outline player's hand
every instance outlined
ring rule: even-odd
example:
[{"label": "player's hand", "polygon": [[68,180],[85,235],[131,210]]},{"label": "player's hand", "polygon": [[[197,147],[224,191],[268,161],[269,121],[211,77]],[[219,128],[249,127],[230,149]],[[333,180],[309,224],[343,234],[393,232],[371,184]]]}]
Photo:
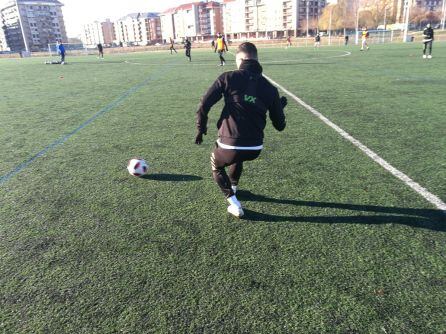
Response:
[{"label": "player's hand", "polygon": [[195,144],[200,145],[203,143],[203,135],[206,135],[206,133],[203,133],[199,132],[196,137],[195,142]]},{"label": "player's hand", "polygon": [[283,96],[280,98],[280,101],[283,109],[284,108],[287,106],[288,102],[287,98]]}]

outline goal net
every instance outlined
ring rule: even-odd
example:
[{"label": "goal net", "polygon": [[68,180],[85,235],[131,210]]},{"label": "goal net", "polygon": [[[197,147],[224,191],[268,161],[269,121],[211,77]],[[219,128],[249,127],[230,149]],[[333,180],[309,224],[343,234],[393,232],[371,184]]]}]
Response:
[{"label": "goal net", "polygon": [[[96,48],[91,47],[87,47],[82,44],[67,43],[63,43],[66,53],[67,56],[74,55],[87,55],[96,54],[97,52]],[[52,43],[48,44],[48,51],[51,58],[54,58],[58,56],[58,47],[57,43]]]},{"label": "goal net", "polygon": [[[371,44],[390,43],[394,41],[394,33],[396,33],[392,30],[369,30],[369,36],[367,41],[370,45]],[[358,31],[357,32],[356,40],[359,44],[361,43],[362,35],[362,31],[360,30]]]}]

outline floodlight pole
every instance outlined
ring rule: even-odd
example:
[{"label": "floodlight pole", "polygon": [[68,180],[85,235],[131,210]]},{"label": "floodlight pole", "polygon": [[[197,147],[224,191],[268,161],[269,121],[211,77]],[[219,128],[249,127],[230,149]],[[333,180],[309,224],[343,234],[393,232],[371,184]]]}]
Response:
[{"label": "floodlight pole", "polygon": [[309,0],[306,0],[306,36],[308,40],[309,34]]},{"label": "floodlight pole", "polygon": [[330,5],[329,18],[329,32],[328,30],[329,38],[329,45],[331,45],[331,37],[332,21],[332,8]]},{"label": "floodlight pole", "polygon": [[445,29],[446,13],[446,0],[443,0],[442,9],[442,16],[441,25],[443,32]]},{"label": "floodlight pole", "polygon": [[360,11],[359,8],[359,4],[356,11],[356,22],[355,27],[356,31],[355,38],[355,44],[358,45],[359,41],[359,15]]},{"label": "floodlight pole", "polygon": [[384,13],[384,25],[383,38],[382,42],[385,43],[385,33],[387,29],[386,30],[387,20],[387,4],[384,9],[385,10]]},{"label": "floodlight pole", "polygon": [[409,22],[410,12],[411,0],[406,0],[405,3],[406,3],[405,20],[404,30],[403,37],[403,41],[404,43],[407,42],[407,39],[409,27]]},{"label": "floodlight pole", "polygon": [[25,47],[26,52],[29,52],[29,48],[28,43],[26,38],[26,34],[25,34],[22,21],[19,7],[18,2],[18,0],[15,0],[15,4],[17,8],[18,17],[21,31],[22,33],[22,37],[24,41]]}]

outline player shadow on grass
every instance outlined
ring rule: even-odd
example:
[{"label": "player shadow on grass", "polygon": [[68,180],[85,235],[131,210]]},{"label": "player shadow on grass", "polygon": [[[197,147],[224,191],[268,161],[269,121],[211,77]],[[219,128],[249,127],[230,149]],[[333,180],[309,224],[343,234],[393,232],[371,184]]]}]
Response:
[{"label": "player shadow on grass", "polygon": [[[240,200],[246,201],[275,203],[279,204],[317,208],[326,208],[355,211],[363,213],[356,215],[322,216],[280,216],[262,213],[244,209],[245,213],[245,219],[256,222],[298,222],[321,223],[339,223],[362,224],[386,224],[390,223],[399,224],[420,228],[430,229],[435,231],[446,232],[446,217],[443,211],[432,209],[420,209],[354,204],[322,202],[309,201],[286,199],[277,199],[255,194],[248,191],[240,191],[236,193]],[[364,213],[375,213],[375,215],[365,215]]]},{"label": "player shadow on grass", "polygon": [[202,177],[197,176],[193,175],[173,174],[149,174],[141,177],[141,178],[149,180],[167,182],[186,182],[199,181],[203,179]]}]

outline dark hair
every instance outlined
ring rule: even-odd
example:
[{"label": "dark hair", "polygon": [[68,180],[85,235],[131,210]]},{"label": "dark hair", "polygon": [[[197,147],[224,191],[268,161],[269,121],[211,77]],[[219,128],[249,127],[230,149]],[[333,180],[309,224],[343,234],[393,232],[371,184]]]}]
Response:
[{"label": "dark hair", "polygon": [[245,43],[240,44],[238,48],[237,53],[245,53],[248,58],[253,59],[257,59],[258,57],[258,52],[256,47],[253,43],[247,42],[243,42]]}]

